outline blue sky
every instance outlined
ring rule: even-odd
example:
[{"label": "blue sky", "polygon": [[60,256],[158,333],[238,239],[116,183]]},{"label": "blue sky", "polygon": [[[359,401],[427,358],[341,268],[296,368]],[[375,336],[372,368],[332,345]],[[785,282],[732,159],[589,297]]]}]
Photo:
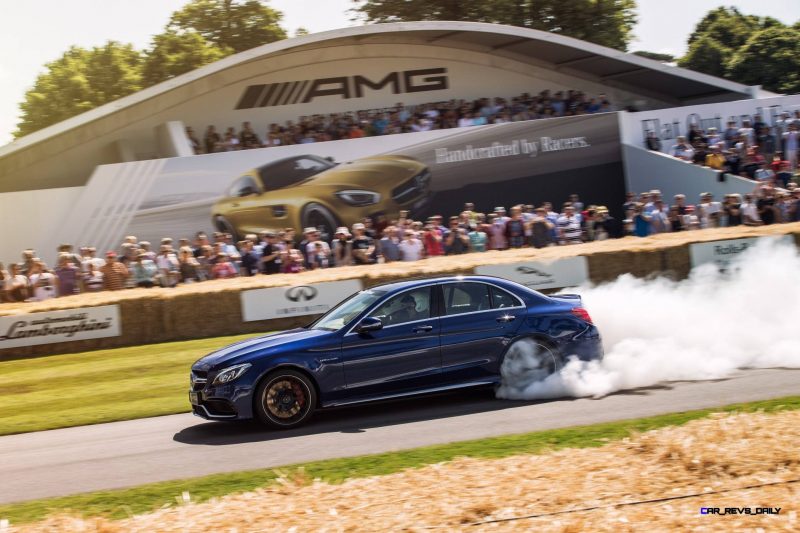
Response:
[{"label": "blue sky", "polygon": [[[152,35],[160,32],[173,11],[181,7],[188,0],[37,0],[32,2],[15,0],[0,0],[0,98],[0,145],[11,141],[19,113],[18,105],[46,62],[56,59],[72,44],[87,47],[99,45],[109,39],[131,43],[140,48],[146,47]],[[638,0],[639,22],[635,30],[636,39],[630,49],[682,54],[686,39],[696,23],[707,11],[721,5],[733,5],[750,14],[769,15],[791,24],[800,19],[800,0]],[[356,24],[347,10],[353,6],[352,0],[270,0],[268,4],[284,13],[283,25],[292,34],[301,25],[314,33]]]}]

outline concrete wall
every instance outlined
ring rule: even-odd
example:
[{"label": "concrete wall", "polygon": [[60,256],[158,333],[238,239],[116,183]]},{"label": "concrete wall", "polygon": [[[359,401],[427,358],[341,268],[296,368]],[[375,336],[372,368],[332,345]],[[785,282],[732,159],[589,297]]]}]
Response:
[{"label": "concrete wall", "polygon": [[628,189],[638,193],[655,189],[660,190],[666,202],[671,204],[674,194],[686,194],[688,204],[699,203],[699,195],[704,192],[711,192],[716,200],[721,200],[724,195],[730,193],[746,194],[752,192],[755,187],[755,182],[741,177],[728,175],[723,176],[724,181],[720,181],[720,174],[709,168],[692,164],[658,152],[653,152],[635,146],[623,145],[623,161]]}]

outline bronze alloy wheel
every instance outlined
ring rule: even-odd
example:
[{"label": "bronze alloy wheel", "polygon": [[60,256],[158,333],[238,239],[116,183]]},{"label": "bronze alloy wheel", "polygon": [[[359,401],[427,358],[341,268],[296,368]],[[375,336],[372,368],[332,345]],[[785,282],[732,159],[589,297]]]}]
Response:
[{"label": "bronze alloy wheel", "polygon": [[313,412],[316,402],[316,392],[313,385],[306,376],[299,372],[291,370],[280,370],[266,377],[258,387],[256,407],[257,413],[262,422],[275,427],[287,428],[296,426],[307,420]]}]

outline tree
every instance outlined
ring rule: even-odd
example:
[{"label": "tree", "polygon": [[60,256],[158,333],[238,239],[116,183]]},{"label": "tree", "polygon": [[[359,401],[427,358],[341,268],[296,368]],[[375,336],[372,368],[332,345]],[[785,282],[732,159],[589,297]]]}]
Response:
[{"label": "tree", "polygon": [[733,54],[733,50],[729,49],[716,40],[706,35],[695,40],[690,46],[687,54],[678,61],[679,66],[703,73],[719,77],[725,77],[726,73],[726,67],[730,58]]},{"label": "tree", "polygon": [[20,105],[23,117],[13,135],[18,138],[132,93],[141,88],[140,66],[143,56],[130,45],[109,41],[104,46],[87,49],[73,46],[58,59],[45,65],[46,71],[38,76],[33,87],[26,92],[24,101]]},{"label": "tree", "polygon": [[154,36],[151,48],[146,54],[142,67],[142,78],[143,86],[147,87],[190,71],[234,53],[231,49],[219,47],[206,41],[201,35],[193,32],[178,33],[169,30],[161,34]]},{"label": "tree", "polygon": [[734,53],[727,67],[727,77],[745,84],[760,85],[770,91],[790,93],[800,93],[800,31],[793,28],[781,27],[770,27],[757,33],[753,34],[741,48]]},{"label": "tree", "polygon": [[199,34],[207,41],[216,45],[221,49],[228,49],[239,52],[286,38],[286,32],[279,24],[283,14],[256,0],[192,0],[171,16],[167,30],[178,33],[191,32]]},{"label": "tree", "polygon": [[789,28],[774,18],[746,15],[734,8],[721,7],[710,11],[699,22],[688,40],[689,48],[685,56],[679,60],[679,66],[746,84],[761,85],[767,90],[779,92],[800,92],[798,84],[800,58],[800,22]]},{"label": "tree", "polygon": [[357,5],[352,11],[367,22],[387,22],[425,20],[449,20],[500,23],[553,32],[624,50],[632,36],[632,30],[636,21],[635,0],[412,0],[353,0]]}]

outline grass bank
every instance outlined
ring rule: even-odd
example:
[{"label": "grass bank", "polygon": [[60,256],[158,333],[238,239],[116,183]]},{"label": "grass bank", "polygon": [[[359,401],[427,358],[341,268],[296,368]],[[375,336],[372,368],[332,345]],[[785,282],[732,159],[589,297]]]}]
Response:
[{"label": "grass bank", "polygon": [[213,497],[250,490],[271,484],[281,475],[297,475],[307,479],[319,478],[331,483],[341,482],[346,479],[389,474],[403,470],[451,460],[457,457],[498,458],[521,454],[535,454],[557,449],[598,447],[633,434],[663,427],[680,425],[721,412],[770,412],[800,409],[800,395],[772,400],[735,404],[719,408],[690,411],[630,420],[438,445],[398,452],[313,462],[283,468],[222,474],[190,479],[150,484],[124,490],[104,491],[0,506],[0,519],[7,519],[13,524],[36,521],[53,512],[73,510],[87,517],[98,516],[120,518],[149,511],[176,503],[184,492],[189,492],[192,501],[203,501]]},{"label": "grass bank", "polygon": [[190,365],[205,354],[236,341],[256,335],[243,335],[120,348],[5,362],[0,362],[0,373],[3,377],[3,385],[0,389],[0,435],[43,430],[171,414],[189,411],[187,391]]}]

